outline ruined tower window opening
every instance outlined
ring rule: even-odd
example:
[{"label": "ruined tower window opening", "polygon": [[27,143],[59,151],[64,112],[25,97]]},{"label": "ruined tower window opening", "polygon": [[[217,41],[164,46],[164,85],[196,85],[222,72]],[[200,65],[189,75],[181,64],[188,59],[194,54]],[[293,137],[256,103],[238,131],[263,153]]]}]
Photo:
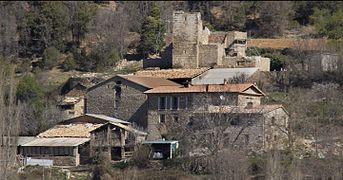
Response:
[{"label": "ruined tower window opening", "polygon": [[159,123],[165,123],[165,114],[160,114],[159,119]]},{"label": "ruined tower window opening", "polygon": [[166,97],[161,96],[163,97],[158,97],[158,110],[165,110],[167,105]]},{"label": "ruined tower window opening", "polygon": [[272,117],[271,120],[271,124],[274,125],[275,125],[275,117]]}]

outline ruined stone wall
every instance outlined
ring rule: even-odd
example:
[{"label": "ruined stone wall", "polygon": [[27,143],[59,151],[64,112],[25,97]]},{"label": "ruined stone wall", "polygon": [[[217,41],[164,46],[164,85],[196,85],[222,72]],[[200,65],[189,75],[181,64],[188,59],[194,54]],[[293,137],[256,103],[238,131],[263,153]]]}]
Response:
[{"label": "ruined stone wall", "polygon": [[211,32],[210,31],[206,26],[202,31],[200,41],[201,44],[208,44],[209,38]]},{"label": "ruined stone wall", "polygon": [[143,68],[157,67],[163,69],[172,68],[172,46],[171,44],[165,48],[161,54],[161,58],[153,59],[144,59],[143,62]]},{"label": "ruined stone wall", "polygon": [[253,61],[255,62],[255,67],[259,69],[259,71],[270,71],[270,60],[269,58],[261,57],[257,56],[259,57],[253,57]]},{"label": "ruined stone wall", "polygon": [[199,66],[202,67],[212,67],[216,65],[221,57],[219,57],[219,53],[220,45],[218,44],[210,44],[206,45],[200,45],[199,48]]},{"label": "ruined stone wall", "polygon": [[265,120],[264,124],[265,128],[265,148],[267,149],[278,148],[276,149],[281,149],[286,146],[285,145],[288,138],[287,133],[286,135],[287,130],[289,117],[287,113],[281,108],[280,108],[263,115],[265,116]]},{"label": "ruined stone wall", "polygon": [[200,13],[185,13],[182,11],[175,11],[173,15],[173,41],[172,64],[173,68],[197,68],[198,66],[199,42],[201,38],[202,32],[202,23]]},{"label": "ruined stone wall", "polygon": [[[118,78],[108,82],[91,90],[87,94],[87,113],[98,114],[102,114],[113,117],[136,123],[136,124],[145,128],[147,120],[147,103],[146,105],[147,96],[143,93],[146,89],[140,86],[125,80]],[[121,88],[121,98],[116,103],[115,98],[115,91],[114,86],[116,80],[121,80],[122,83]]]},{"label": "ruined stone wall", "polygon": [[84,115],[84,109],[85,111],[84,106],[84,102],[85,104],[84,99],[83,97],[82,97],[79,102],[77,102],[74,106],[74,110],[75,114],[74,112],[74,117],[78,117],[79,116]]}]

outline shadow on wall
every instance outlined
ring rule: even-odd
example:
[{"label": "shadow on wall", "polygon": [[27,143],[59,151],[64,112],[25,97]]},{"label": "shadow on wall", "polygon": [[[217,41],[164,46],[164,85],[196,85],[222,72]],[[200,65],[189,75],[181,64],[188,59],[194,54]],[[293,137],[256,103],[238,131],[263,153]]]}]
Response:
[{"label": "shadow on wall", "polygon": [[161,57],[159,58],[153,58],[155,59],[148,58],[143,60],[143,68],[157,68],[157,67],[161,69],[165,69],[172,68],[172,44],[168,45],[161,54]]},{"label": "shadow on wall", "polygon": [[146,100],[137,110],[130,118],[128,121],[130,122],[134,122],[135,123],[139,126],[144,128],[145,130],[147,127],[147,117],[148,105],[148,101]]}]

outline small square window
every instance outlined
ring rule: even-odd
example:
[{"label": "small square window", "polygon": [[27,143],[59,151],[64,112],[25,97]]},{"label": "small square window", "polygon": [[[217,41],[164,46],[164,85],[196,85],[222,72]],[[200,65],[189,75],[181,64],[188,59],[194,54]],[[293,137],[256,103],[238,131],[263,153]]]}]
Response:
[{"label": "small square window", "polygon": [[164,114],[160,114],[159,119],[159,123],[165,123],[165,115]]},{"label": "small square window", "polygon": [[174,122],[178,123],[179,121],[179,117],[178,116],[174,116],[173,118]]}]

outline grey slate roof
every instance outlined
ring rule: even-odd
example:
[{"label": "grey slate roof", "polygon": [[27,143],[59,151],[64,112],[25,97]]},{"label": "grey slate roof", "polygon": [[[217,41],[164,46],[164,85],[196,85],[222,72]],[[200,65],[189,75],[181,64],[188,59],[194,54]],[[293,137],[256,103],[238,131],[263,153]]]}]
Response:
[{"label": "grey slate roof", "polygon": [[192,84],[223,84],[225,79],[233,78],[234,76],[238,76],[243,73],[246,74],[247,78],[252,76],[256,71],[257,73],[258,68],[217,68],[215,69],[211,69],[206,72],[203,74],[193,79],[192,80]]}]

